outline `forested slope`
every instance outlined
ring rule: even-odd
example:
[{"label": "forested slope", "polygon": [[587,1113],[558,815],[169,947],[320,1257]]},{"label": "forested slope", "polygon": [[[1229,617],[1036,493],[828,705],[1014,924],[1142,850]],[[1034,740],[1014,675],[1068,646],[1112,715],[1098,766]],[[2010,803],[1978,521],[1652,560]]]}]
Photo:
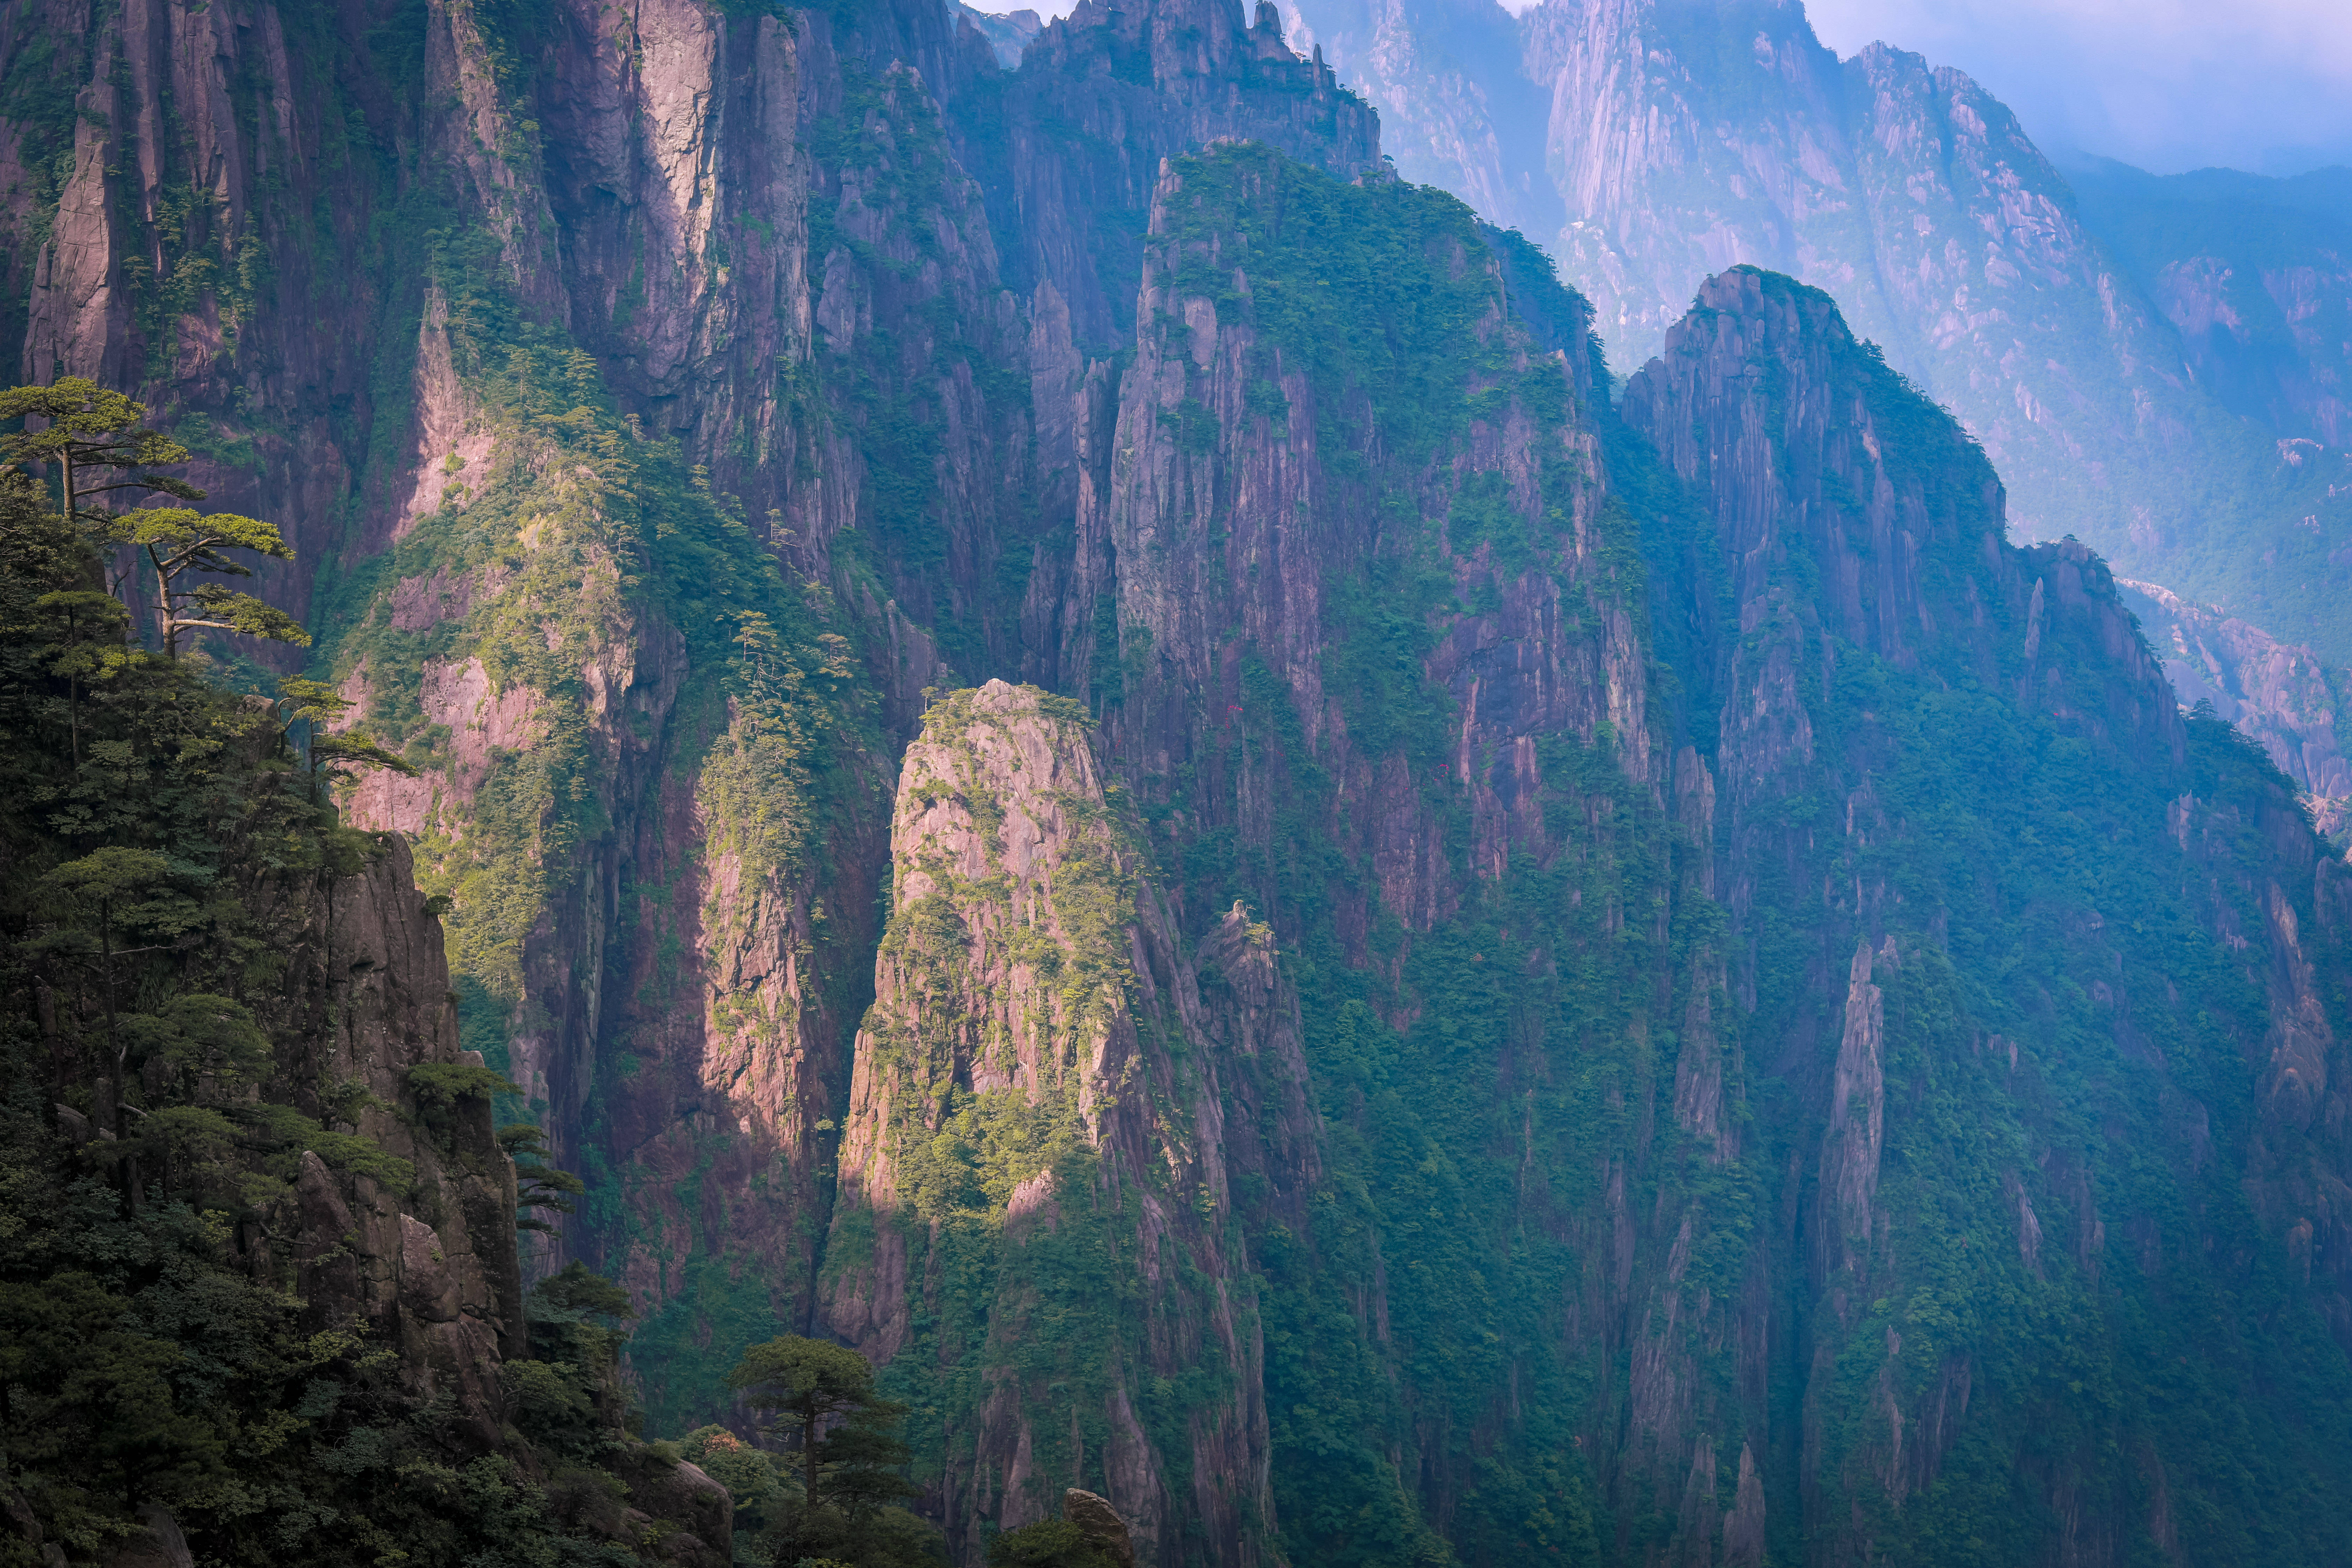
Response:
[{"label": "forested slope", "polygon": [[[2335,1559],[2347,1398],[2339,1048],[2352,895],[2280,774],[2220,721],[2181,714],[2100,560],[2081,544],[2011,546],[1993,464],[1810,289],[1746,268],[1720,274],[1613,403],[1585,304],[1530,244],[1380,170],[1373,117],[1260,14],[1207,0],[1080,9],[1028,45],[1015,71],[932,0],[805,9],[141,5],[108,15],[14,11],[5,79],[24,183],[10,240],[27,359],[142,386],[215,500],[286,523],[295,563],[263,584],[317,633],[305,668],[395,758],[340,794],[341,821],[403,838],[443,927],[453,1006],[403,1035],[407,1061],[483,1061],[465,1117],[531,1120],[587,1190],[503,1292],[583,1261],[620,1281],[639,1318],[626,1365],[653,1436],[748,1419],[725,1381],[743,1348],[791,1330],[855,1343],[908,1409],[913,1479],[960,1564],[1079,1484],[1111,1499],[1153,1563]],[[380,853],[307,805],[318,858]],[[315,1049],[315,1023],[258,1020],[278,1051]],[[258,1099],[299,1103],[307,1070],[280,1063]],[[206,828],[224,876],[256,852]],[[216,644],[224,679],[275,678]],[[26,1125],[68,1126],[44,1086]]]},{"label": "forested slope", "polygon": [[208,680],[205,660],[139,647],[87,532],[13,466],[0,486],[0,1556],[10,1563],[394,1561],[633,1563],[656,1541],[666,1562],[716,1568],[730,1561],[730,1501],[718,1483],[634,1436],[615,1360],[626,1298],[575,1270],[524,1289],[517,1211],[563,1201],[533,1129],[493,1127],[491,1098],[513,1087],[462,1046],[436,902],[417,891],[404,841],[343,826],[331,791],[373,748],[320,732],[332,693],[299,680],[276,702]]}]

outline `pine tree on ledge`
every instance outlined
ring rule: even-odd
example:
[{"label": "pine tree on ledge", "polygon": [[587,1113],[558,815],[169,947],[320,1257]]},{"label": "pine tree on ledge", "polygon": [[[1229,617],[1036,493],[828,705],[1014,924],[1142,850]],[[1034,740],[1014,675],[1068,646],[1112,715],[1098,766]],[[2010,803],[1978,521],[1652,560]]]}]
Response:
[{"label": "pine tree on ledge", "polygon": [[94,499],[119,493],[201,502],[205,492],[184,481],[152,470],[190,461],[187,448],[142,424],[145,405],[81,377],[65,377],[47,387],[20,386],[0,394],[0,421],[43,420],[45,427],[0,437],[0,460],[59,468],[61,512],[105,556],[120,560],[124,545],[138,552],[110,576],[109,590],[131,610],[139,560],[154,574],[151,609],[163,651],[176,661],[184,635],[205,628],[306,647],[311,639],[293,618],[260,599],[210,579],[255,574],[232,551],[290,561],[293,552],[275,525],[235,513],[202,513],[187,505],[139,506],[123,511]]}]

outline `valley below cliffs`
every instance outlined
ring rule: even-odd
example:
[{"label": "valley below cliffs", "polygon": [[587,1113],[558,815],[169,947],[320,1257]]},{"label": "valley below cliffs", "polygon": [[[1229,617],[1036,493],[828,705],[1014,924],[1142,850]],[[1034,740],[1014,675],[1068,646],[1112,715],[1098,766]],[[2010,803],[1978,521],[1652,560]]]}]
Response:
[{"label": "valley below cliffs", "polygon": [[[1004,59],[940,0],[790,6],[517,5],[18,0],[5,22],[6,331],[30,381],[81,373],[140,393],[218,504],[281,521],[296,555],[261,585],[316,634],[302,668],[401,762],[341,788],[341,821],[384,837],[370,897],[446,944],[394,1058],[478,1070],[447,1133],[476,1183],[512,1181],[488,1128],[524,1121],[584,1191],[518,1242],[506,1188],[414,1261],[389,1262],[390,1202],[339,1188],[381,1331],[436,1379],[512,1379],[525,1288],[594,1271],[625,1291],[635,1327],[602,1399],[658,1438],[754,1424],[726,1379],[746,1347],[790,1332],[855,1347],[905,1410],[914,1500],[961,1568],[1083,1487],[1111,1500],[1151,1564],[2334,1562],[2344,1554],[2352,1301],[2343,1042],[2352,1024],[2352,872],[2297,801],[2339,777],[2294,665],[2184,711],[2165,671],[2242,636],[2183,606],[2154,647],[2105,561],[2083,542],[2015,543],[1998,462],[1815,288],[1752,266],[1715,270],[1639,366],[1605,362],[1592,308],[1533,243],[1383,163],[1380,121],[1268,4],[1087,0]],[[686,1488],[630,1552],[719,1536],[713,1497],[640,1469],[632,1495]],[[219,678],[258,685],[285,672],[221,647]],[[414,1072],[369,1091],[424,1124]],[[327,1031],[266,1019],[282,1053]]]}]

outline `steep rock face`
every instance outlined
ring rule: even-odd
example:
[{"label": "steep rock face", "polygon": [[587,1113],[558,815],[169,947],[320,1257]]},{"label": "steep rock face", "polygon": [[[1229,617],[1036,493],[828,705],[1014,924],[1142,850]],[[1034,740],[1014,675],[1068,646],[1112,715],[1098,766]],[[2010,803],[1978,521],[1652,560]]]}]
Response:
[{"label": "steep rock face", "polygon": [[192,8],[164,0],[110,9],[66,1],[13,5],[0,29],[0,68],[12,85],[5,163],[8,194],[0,210],[1,349],[27,381],[77,374],[142,395],[197,458],[188,474],[221,508],[278,520],[299,552],[292,565],[268,567],[263,582],[278,603],[299,606],[341,542],[335,519],[362,469],[374,399],[370,353],[381,312],[415,304],[386,297],[380,268],[389,190],[370,152],[347,135],[346,115],[358,110],[416,134],[399,70],[350,72],[334,67],[367,58],[362,18],[323,8],[284,14],[275,5]]},{"label": "steep rock face", "polygon": [[283,889],[268,917],[287,931],[286,974],[262,1015],[281,1044],[274,1083],[313,1117],[345,1086],[356,1082],[370,1094],[350,1128],[414,1170],[413,1188],[404,1194],[365,1174],[331,1169],[314,1152],[303,1154],[293,1194],[278,1214],[237,1239],[255,1268],[284,1275],[319,1325],[365,1325],[373,1342],[395,1351],[416,1394],[446,1394],[485,1448],[500,1443],[506,1399],[499,1377],[500,1357],[523,1353],[522,1287],[516,1256],[516,1182],[512,1164],[493,1136],[490,1101],[478,1095],[431,1105],[409,1079],[411,1068],[480,1059],[461,1050],[438,923],[415,888],[406,848],[396,839],[359,875]]},{"label": "steep rock face", "polygon": [[2209,701],[2216,714],[2261,744],[2273,764],[2293,781],[2311,806],[2323,836],[2340,839],[2352,806],[2352,764],[2347,764],[2339,729],[2350,672],[2330,669],[2308,648],[2279,644],[2259,629],[2211,607],[2194,605],[2156,584],[2122,582],[2182,705]]},{"label": "steep rock face", "polygon": [[958,1560],[979,1562],[983,1519],[1012,1528],[1052,1514],[1066,1485],[1091,1480],[1134,1525],[1149,1561],[1262,1562],[1270,1502],[1262,1363],[1232,1184],[1245,1173],[1295,1211],[1317,1175],[1295,1000],[1278,975],[1268,937],[1236,910],[1188,951],[1153,880],[1128,798],[1105,785],[1080,705],[995,680],[934,706],[904,763],[893,833],[893,916],[877,960],[875,1004],[862,1030],[826,1271],[830,1325],[889,1370],[918,1404],[919,1463],[941,1489]]},{"label": "steep rock face", "polygon": [[[1170,789],[1182,838],[1230,826],[1252,852],[1273,850],[1274,784],[1246,779],[1250,747],[1231,716],[1254,696],[1260,664],[1297,714],[1300,763],[1330,769],[1341,799],[1364,801],[1346,847],[1378,866],[1378,900],[1411,930],[1454,911],[1465,894],[1441,852],[1437,810],[1390,752],[1406,727],[1360,689],[1327,688],[1364,589],[1403,590],[1403,606],[1436,611],[1411,574],[1436,567],[1483,609],[1400,632],[1406,646],[1428,637],[1423,657],[1458,717],[1409,739],[1465,795],[1478,869],[1499,874],[1514,849],[1543,853],[1536,735],[1612,729],[1630,779],[1654,781],[1641,652],[1601,553],[1597,446],[1580,418],[1591,387],[1583,356],[1539,345],[1509,316],[1504,270],[1452,209],[1340,192],[1267,159],[1236,154],[1169,176],[1156,195],[1134,361],[1125,376],[1103,524],[1118,563],[1121,693],[1109,730],[1123,763],[1154,793]],[[1407,320],[1386,363],[1336,350],[1339,300],[1302,294],[1312,244],[1341,237],[1357,205],[1397,260],[1445,282],[1444,294]],[[1374,249],[1336,266],[1350,295],[1375,285],[1385,255]],[[1349,896],[1356,930],[1373,918],[1369,886]],[[1527,568],[1562,551],[1564,584]],[[1190,766],[1199,783],[1194,800],[1170,787]],[[1355,467],[1381,441],[1392,443],[1368,474]],[[1580,321],[1570,315],[1560,336],[1580,347]]]},{"label": "steep rock face", "polygon": [[[1852,342],[1825,296],[1745,268],[1717,279],[1626,393],[1625,418],[1708,503],[1729,594],[1717,659],[1718,805],[1714,876],[1726,889],[1742,1050],[1759,1137],[1793,1152],[1784,1174],[1749,1168],[1778,1234],[1758,1233],[1744,1295],[1707,1342],[1743,1346],[1735,1369],[1709,1372],[1688,1341],[1659,1352],[1696,1390],[1672,1442],[1695,1454],[1676,1551],[1743,1561],[1742,1491],[1710,1449],[1728,1427],[1760,1461],[1764,1535],[1825,1563],[1911,1556],[1921,1531],[2027,1508],[2008,1528],[2020,1552],[2116,1562],[2151,1542],[2194,1556],[2180,1525],[2183,1491],[2228,1492],[2220,1448],[2141,1352],[2204,1332],[2173,1305],[2186,1290],[2240,1300],[2301,1269],[2312,1283],[2284,1341],[2238,1316],[2207,1394],[2293,1430],[2298,1412],[2220,1387],[2341,1321],[2315,1197],[2345,1151],[2318,1127],[2335,1035],[2315,971],[2345,963],[2338,935],[2317,960],[2302,934],[2344,896],[2289,798],[2210,720],[2184,721],[2103,565],[2075,543],[2019,551],[2002,542],[2000,486],[1960,434]],[[2139,1323],[2130,1353],[2092,1352],[2118,1394],[2086,1410],[2050,1379],[2032,1327],[2082,1312]],[[2128,877],[2088,879],[2057,862],[2097,843],[2130,844]],[[2241,1225],[2271,1237],[2264,1251],[2216,1261],[2202,1237]],[[2109,780],[2095,808],[2092,786],[2057,782],[2079,766]],[[2161,1145],[2179,1152],[2159,1171],[2129,1152]],[[2036,951],[2022,971],[1995,955]]]},{"label": "steep rock face", "polygon": [[1024,9],[1000,15],[978,11],[964,5],[961,14],[983,36],[1000,65],[1009,69],[1017,66],[1026,47],[1043,29],[1044,20],[1035,10]]},{"label": "steep rock face", "polygon": [[[1106,747],[1141,805],[1181,929],[1200,930],[1242,897],[1297,955],[1331,1169],[1328,1207],[1250,1212],[1262,1258],[1276,1515],[1292,1560],[1353,1562],[1439,1549],[1438,1531],[1496,1563],[1580,1543],[1588,1526],[1575,1438],[1620,1426],[1622,1384],[1587,1373],[1622,1349],[1633,1261],[1653,1234],[1626,1195],[1672,1079],[1647,1044],[1666,1017],[1707,1016],[1708,967],[1676,968],[1654,913],[1670,877],[1666,757],[1656,730],[1629,518],[1603,507],[1585,310],[1533,256],[1436,193],[1386,182],[1342,188],[1250,149],[1174,164],[1160,185],[1100,523],[1117,564],[1117,661],[1102,690]],[[1690,1115],[1722,1117],[1721,1102],[1695,1082]]]},{"label": "steep rock face", "polygon": [[[1548,89],[1547,151],[1568,212],[1559,245],[1564,265],[1594,301],[1600,326],[1622,361],[1636,365],[1654,353],[1667,327],[1681,317],[1694,281],[1737,261],[1753,260],[1822,278],[1875,337],[1888,328],[1878,279],[1867,260],[1868,226],[1852,174],[1857,140],[1845,122],[1836,58],[1816,43],[1798,5],[1761,7],[1755,39],[1742,39],[1738,58],[1718,61],[1703,14],[1627,0],[1590,6],[1538,8],[1525,20],[1527,72]],[[1749,112],[1739,116],[1717,98],[1726,76],[1748,78]]]}]

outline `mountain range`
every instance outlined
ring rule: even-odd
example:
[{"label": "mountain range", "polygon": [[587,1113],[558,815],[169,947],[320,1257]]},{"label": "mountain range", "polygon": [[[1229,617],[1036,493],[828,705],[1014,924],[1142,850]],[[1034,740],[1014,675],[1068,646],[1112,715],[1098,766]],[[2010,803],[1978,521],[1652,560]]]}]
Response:
[{"label": "mountain range", "polygon": [[[1383,148],[1405,178],[1437,184],[1549,248],[1567,279],[1591,299],[1613,361],[1629,369],[1650,358],[1703,278],[1733,262],[1773,267],[1832,292],[1854,328],[1981,440],[2009,489],[2012,523],[2028,538],[2081,537],[2124,570],[2308,650],[2343,714],[2352,649],[2342,606],[2352,595],[2352,478],[2342,406],[2352,327],[2352,191],[2341,169],[2280,180],[2216,169],[2165,178],[2074,154],[2063,170],[2036,148],[2008,110],[1967,76],[1880,43],[1844,61],[1818,43],[1797,0],[1734,5],[1558,0],[1513,17],[1492,0],[1305,1],[1290,26],[1294,41],[1318,44],[1383,116]],[[2347,741],[2325,721],[2296,741],[2339,750]]]},{"label": "mountain range", "polygon": [[[278,521],[294,553],[259,583],[308,624],[318,721],[394,757],[310,808],[300,856],[161,816],[69,811],[211,750],[82,734],[80,668],[37,637],[40,583],[7,590],[5,858],[14,1230],[47,1237],[31,1193],[153,1215],[119,1163],[147,1125],[280,1129],[175,1166],[192,1258],[271,1291],[305,1331],[386,1344],[439,1467],[504,1487],[619,1563],[749,1554],[753,1494],[709,1480],[754,1426],[728,1374],[749,1346],[799,1332],[856,1348],[903,1410],[915,1508],[967,1568],[1079,1486],[1111,1500],[1152,1564],[2336,1562],[2351,1395],[2351,871],[2300,797],[2342,792],[2343,505],[2326,183],[2059,173],[1980,89],[1887,47],[1838,62],[1788,5],[1340,8],[1090,0],[1024,39],[935,0],[601,7],[580,0],[21,0],[0,27],[0,332],[32,382],[75,374],[137,395],[215,505]],[[214,875],[205,917],[269,935],[142,949],[141,1016],[243,1007],[268,1047],[248,1089],[122,1054],[111,935],[90,856],[136,847]],[[350,1560],[213,1479],[95,1501],[10,1428],[9,1549],[105,1560],[109,1530],[260,1561]],[[625,1309],[594,1468],[530,1423]],[[286,1488],[418,1475],[348,1435],[283,1447]],[[576,1210],[518,1239],[505,1141],[579,1175]],[[248,1431],[326,1431],[333,1398],[238,1386]],[[224,713],[289,668],[215,637],[205,668]],[[67,1254],[8,1241],[0,1286],[56,1292]],[[142,1295],[121,1317],[157,1344],[195,1331]],[[247,740],[249,792],[295,764]],[[449,1560],[556,1561],[499,1543]]]}]

